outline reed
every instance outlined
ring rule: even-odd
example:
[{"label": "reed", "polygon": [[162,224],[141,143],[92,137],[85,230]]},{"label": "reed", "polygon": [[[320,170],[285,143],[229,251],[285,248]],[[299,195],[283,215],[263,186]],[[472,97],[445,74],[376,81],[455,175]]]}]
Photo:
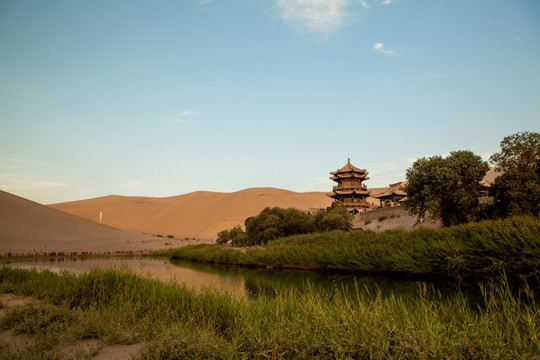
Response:
[{"label": "reed", "polygon": [[370,231],[356,232],[332,231],[334,232],[293,236],[269,242],[266,247],[241,251],[213,245],[203,245],[181,248],[172,252],[172,257],[176,259],[234,265],[312,269],[317,270],[334,270],[360,273],[391,274],[413,276],[437,276],[461,279],[468,278],[484,278],[497,277],[502,271],[514,279],[525,277],[533,280],[537,278],[540,267],[540,220],[532,217],[519,217],[502,220],[494,220],[446,228],[430,229],[426,228],[410,231],[395,230],[379,233]]},{"label": "reed", "polygon": [[86,339],[96,339],[105,343],[127,343],[140,342],[144,343],[138,359],[204,358],[209,359],[511,359],[530,359],[540,356],[539,333],[540,309],[530,289],[519,294],[512,292],[505,281],[493,282],[483,288],[483,302],[477,307],[472,305],[460,294],[443,297],[420,286],[414,299],[396,296],[382,296],[380,291],[373,294],[357,287],[346,297],[338,288],[334,294],[321,294],[309,289],[301,293],[294,290],[279,292],[272,299],[264,297],[253,299],[218,292],[210,288],[197,291],[171,283],[164,283],[123,272],[108,270],[95,270],[79,275],[1,267],[0,272],[0,291],[41,298],[41,303],[10,308],[0,322],[0,327],[32,335],[34,339],[29,347],[18,352],[0,350],[0,358],[55,358],[63,345]]}]

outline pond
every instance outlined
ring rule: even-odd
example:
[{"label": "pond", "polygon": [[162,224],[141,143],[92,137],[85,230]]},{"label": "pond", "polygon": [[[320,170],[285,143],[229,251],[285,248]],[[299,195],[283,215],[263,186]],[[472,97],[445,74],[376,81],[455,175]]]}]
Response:
[{"label": "pond", "polygon": [[430,293],[439,293],[443,296],[454,294],[459,291],[466,294],[470,299],[478,297],[477,286],[468,284],[457,284],[453,282],[387,278],[383,277],[333,273],[268,269],[257,269],[241,267],[209,265],[182,261],[173,261],[163,258],[132,257],[86,258],[64,257],[66,258],[37,258],[30,260],[14,260],[10,262],[11,266],[26,268],[48,269],[54,272],[65,270],[79,272],[88,271],[93,268],[127,270],[145,276],[164,281],[183,283],[192,288],[211,287],[234,294],[253,297],[260,296],[272,296],[278,291],[293,289],[302,291],[309,287],[321,293],[331,296],[337,293],[353,294],[359,291],[374,297],[379,293],[385,297],[393,295],[414,299],[420,291],[426,291]]}]

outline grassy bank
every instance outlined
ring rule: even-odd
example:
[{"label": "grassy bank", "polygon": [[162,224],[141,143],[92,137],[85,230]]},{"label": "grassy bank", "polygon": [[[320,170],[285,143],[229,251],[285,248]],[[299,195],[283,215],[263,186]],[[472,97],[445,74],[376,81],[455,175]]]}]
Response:
[{"label": "grassy bank", "polygon": [[334,270],[363,273],[440,276],[462,279],[470,277],[482,278],[494,276],[503,271],[513,278],[522,277],[537,278],[540,267],[540,221],[536,218],[526,217],[489,221],[447,228],[430,229],[426,228],[410,231],[397,230],[378,233],[369,231],[348,233],[339,231],[317,234],[294,236],[269,242],[265,248],[256,248],[243,251],[211,245],[191,246],[172,251],[173,258],[194,261],[251,266],[300,268],[322,270]]},{"label": "grassy bank", "polygon": [[[446,298],[430,295],[421,288],[417,298],[383,297],[378,294],[368,294],[358,289],[353,297],[342,297],[338,291],[330,297],[311,291],[303,293],[288,292],[279,294],[273,299],[263,298],[251,299],[220,293],[210,289],[195,291],[176,285],[143,278],[127,273],[99,270],[77,276],[69,273],[58,274],[2,267],[0,271],[0,293],[8,292],[35,297],[43,302],[8,309],[0,322],[0,327],[32,336],[28,347],[17,352],[8,351],[5,344],[0,343],[0,358],[64,358],[59,349],[77,342],[92,339],[111,344],[143,343],[139,359],[205,358],[210,359],[438,359],[530,359],[540,355],[539,334],[539,308],[533,296],[514,296],[504,283],[483,289],[484,303],[479,308],[473,307],[459,294]],[[79,353],[79,359],[91,356]]]}]

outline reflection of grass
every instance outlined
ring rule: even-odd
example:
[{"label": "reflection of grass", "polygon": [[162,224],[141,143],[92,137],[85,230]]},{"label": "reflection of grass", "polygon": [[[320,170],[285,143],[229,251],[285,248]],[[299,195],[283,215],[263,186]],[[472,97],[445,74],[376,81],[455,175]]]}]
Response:
[{"label": "reflection of grass", "polygon": [[338,288],[332,297],[309,289],[300,293],[292,289],[277,293],[273,299],[237,297],[210,289],[195,291],[182,286],[139,277],[130,273],[107,270],[95,270],[77,276],[69,273],[56,274],[3,267],[0,271],[0,290],[41,298],[43,302],[10,309],[1,324],[2,328],[21,329],[32,336],[31,351],[25,349],[7,354],[12,358],[41,358],[45,350],[53,359],[64,344],[85,339],[96,339],[104,343],[144,342],[140,359],[204,358],[229,359],[253,358],[322,359],[331,358],[414,359],[443,358],[525,359],[540,355],[538,336],[539,305],[532,296],[511,294],[505,282],[483,288],[483,302],[480,307],[471,307],[459,293],[454,296],[442,297],[420,288],[415,298],[395,296],[384,297],[377,291],[370,296],[358,289],[349,297],[341,296]]},{"label": "reflection of grass", "polygon": [[483,222],[447,228],[433,229],[423,228],[408,232],[401,230],[395,230],[379,233],[368,231],[347,233],[338,231],[327,233],[300,235],[269,242],[265,248],[251,249],[244,252],[212,245],[201,245],[177,249],[172,253],[175,258],[194,261],[251,266],[263,266],[345,271],[367,273],[440,276],[457,278],[497,276],[502,270],[514,278],[525,276],[534,280],[540,267],[540,220],[526,217]]}]

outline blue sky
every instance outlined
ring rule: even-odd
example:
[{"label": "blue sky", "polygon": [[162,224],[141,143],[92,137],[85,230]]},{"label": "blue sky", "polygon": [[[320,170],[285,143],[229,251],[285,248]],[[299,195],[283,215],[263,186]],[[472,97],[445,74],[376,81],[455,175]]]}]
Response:
[{"label": "blue sky", "polygon": [[521,131],[540,131],[540,2],[533,0],[452,1],[424,0],[277,0],[63,1],[0,1],[0,189],[46,204],[109,195],[172,196],[199,190],[230,192],[252,187],[268,186],[297,191],[329,191],[332,185],[328,173],[342,167],[350,156],[352,163],[371,172],[367,187],[379,187],[405,179],[405,170],[418,158],[466,148],[485,158],[498,150],[502,137]]}]

